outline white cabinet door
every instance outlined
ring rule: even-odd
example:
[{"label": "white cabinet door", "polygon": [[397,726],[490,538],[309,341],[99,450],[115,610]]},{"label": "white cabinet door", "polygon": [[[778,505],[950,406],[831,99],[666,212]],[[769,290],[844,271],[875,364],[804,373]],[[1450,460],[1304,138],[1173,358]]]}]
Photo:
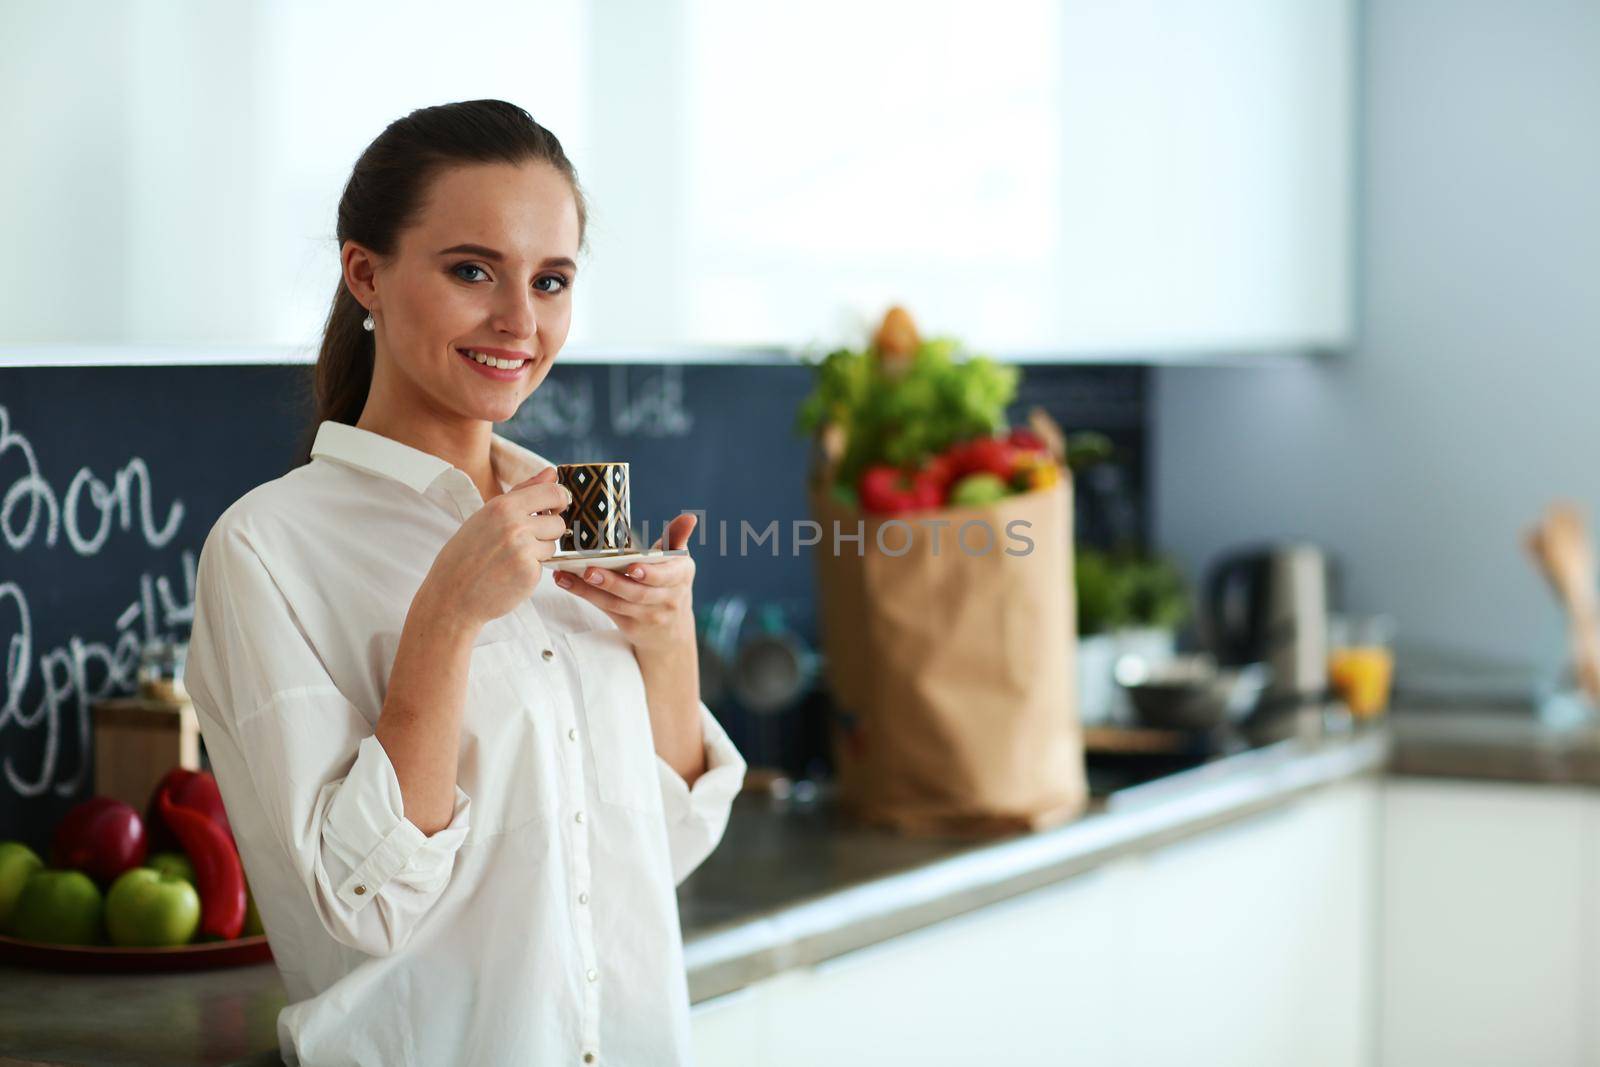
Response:
[{"label": "white cabinet door", "polygon": [[1364,781],[1341,785],[1151,854],[1139,862],[1130,921],[1129,963],[1136,980],[1127,993],[1129,1062],[1142,1066],[1207,1064],[1276,1067],[1287,1064],[1356,1067],[1370,1062],[1373,957],[1371,939],[1376,888],[1373,860],[1377,813],[1374,782]]},{"label": "white cabinet door", "polygon": [[1384,787],[1381,1060],[1383,1067],[1502,1067],[1507,1064],[1563,1066],[1595,1062],[1583,1053],[1594,1011],[1593,897],[1593,799],[1586,791],[1541,785],[1392,780]]},{"label": "white cabinet door", "polygon": [[740,0],[626,0],[592,8],[592,47],[594,250],[571,340],[597,350],[663,345],[857,345],[890,302],[905,303],[929,333],[951,333],[999,355],[1086,356],[1339,344],[1348,337],[1353,0],[1117,0],[991,0],[979,18],[964,0],[887,4],[815,0],[803,5],[753,4]]},{"label": "white cabinet door", "polygon": [[[795,1067],[906,1064],[922,1065],[1116,1063],[1121,1039],[1115,1021],[1130,983],[1122,964],[1124,932],[1118,924],[1122,898],[1112,877],[1098,871],[829,961],[821,966],[791,970],[756,985],[747,1000],[695,1010],[696,1061],[703,1067]],[[752,1043],[740,1044],[746,1034],[757,1034]]]},{"label": "white cabinet door", "polygon": [[759,1052],[767,1047],[767,1004],[770,998],[770,983],[757,983],[727,994],[694,1004],[691,1014],[692,1039],[695,1063],[701,1067],[714,1067],[761,1063]]},{"label": "white cabinet door", "polygon": [[694,1017],[697,1054],[704,1067],[754,1063],[776,1066],[987,1063],[1145,1067],[1163,1064],[1283,1067],[1366,1067],[1371,1061],[1376,785],[1362,780],[1324,789],[1271,812],[845,956],[811,969],[799,968],[758,984],[742,999],[710,1003]]}]

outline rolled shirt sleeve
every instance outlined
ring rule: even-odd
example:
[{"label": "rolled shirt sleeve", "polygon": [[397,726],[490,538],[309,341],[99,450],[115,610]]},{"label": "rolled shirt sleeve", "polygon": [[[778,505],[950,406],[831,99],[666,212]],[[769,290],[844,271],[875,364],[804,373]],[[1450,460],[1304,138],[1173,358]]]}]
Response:
[{"label": "rolled shirt sleeve", "polygon": [[748,765],[703,701],[699,704],[706,758],[706,769],[695,781],[692,788],[678,772],[657,753],[656,759],[675,885],[681,884],[713,851],[723,836],[734,799],[741,790]]},{"label": "rolled shirt sleeve", "polygon": [[327,882],[340,902],[356,912],[376,898],[381,910],[402,906],[419,916],[448,880],[455,853],[465,839],[470,822],[470,799],[457,785],[451,823],[429,837],[403,815],[403,797],[393,765],[375,735],[361,740],[351,772],[341,781],[324,784],[317,802],[327,804],[321,858]]},{"label": "rolled shirt sleeve", "polygon": [[246,770],[248,781],[224,780],[222,764],[214,758],[225,802],[257,805],[303,885],[324,927],[335,940],[372,955],[386,955],[402,948],[449,882],[456,855],[470,827],[470,798],[457,786],[451,823],[429,836],[404,816],[403,794],[391,760],[373,733],[375,726],[335,685],[300,624],[289,598],[240,532],[219,530],[203,551],[197,580],[196,611],[184,681],[204,726],[214,721]]}]

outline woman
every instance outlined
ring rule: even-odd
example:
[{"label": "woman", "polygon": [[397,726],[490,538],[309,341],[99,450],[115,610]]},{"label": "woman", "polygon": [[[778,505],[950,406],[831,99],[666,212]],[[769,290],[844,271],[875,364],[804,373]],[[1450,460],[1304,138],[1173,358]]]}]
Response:
[{"label": "woman", "polygon": [[[689,557],[571,580],[543,566],[556,548],[568,495],[542,457],[493,432],[542,382],[566,337],[586,209],[573,169],[555,137],[515,105],[486,99],[418,110],[389,126],[358,159],[337,210],[342,271],[316,368],[317,425],[309,462],[245,494],[218,519],[200,554],[194,628],[184,677],[290,1003],[278,1020],[280,1051],[288,1064],[677,1064],[689,1062],[688,996],[674,889],[719,842],[746,764],[698,696]],[[681,515],[662,539],[684,548],[695,518]]]}]

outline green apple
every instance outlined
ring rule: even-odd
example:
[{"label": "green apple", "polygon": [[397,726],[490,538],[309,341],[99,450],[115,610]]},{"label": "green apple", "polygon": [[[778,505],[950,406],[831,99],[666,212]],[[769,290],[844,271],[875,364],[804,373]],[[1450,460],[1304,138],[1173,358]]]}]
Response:
[{"label": "green apple", "polygon": [[242,937],[256,936],[265,933],[252,893],[247,884],[247,908],[245,920],[241,933]]},{"label": "green apple", "polygon": [[142,866],[180,877],[192,886],[197,885],[195,872],[192,863],[185,854],[177,852],[161,852],[150,857]]},{"label": "green apple", "polygon": [[105,923],[111,942],[116,945],[131,947],[161,947],[187,944],[192,938],[200,922],[201,903],[195,887],[178,874],[145,867],[137,867],[124,872],[112,885],[105,900]]},{"label": "green apple", "polygon": [[99,889],[88,875],[80,871],[43,869],[34,872],[25,884],[13,915],[13,929],[18,937],[28,940],[60,944],[92,945],[98,942],[103,915],[103,901]]},{"label": "green apple", "polygon": [[25,884],[32,873],[43,868],[43,862],[35,852],[19,841],[0,842],[0,932],[9,931],[12,916]]}]

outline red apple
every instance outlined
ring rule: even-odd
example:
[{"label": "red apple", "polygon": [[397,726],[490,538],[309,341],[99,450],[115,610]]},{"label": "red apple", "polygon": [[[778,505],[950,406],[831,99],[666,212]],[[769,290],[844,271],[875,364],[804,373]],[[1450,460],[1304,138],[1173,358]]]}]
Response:
[{"label": "red apple", "polygon": [[57,827],[52,839],[51,862],[53,867],[79,870],[104,883],[112,882],[125,871],[141,864],[147,855],[147,842],[144,822],[132,807],[121,801],[102,796],[89,799],[69,810]]}]

